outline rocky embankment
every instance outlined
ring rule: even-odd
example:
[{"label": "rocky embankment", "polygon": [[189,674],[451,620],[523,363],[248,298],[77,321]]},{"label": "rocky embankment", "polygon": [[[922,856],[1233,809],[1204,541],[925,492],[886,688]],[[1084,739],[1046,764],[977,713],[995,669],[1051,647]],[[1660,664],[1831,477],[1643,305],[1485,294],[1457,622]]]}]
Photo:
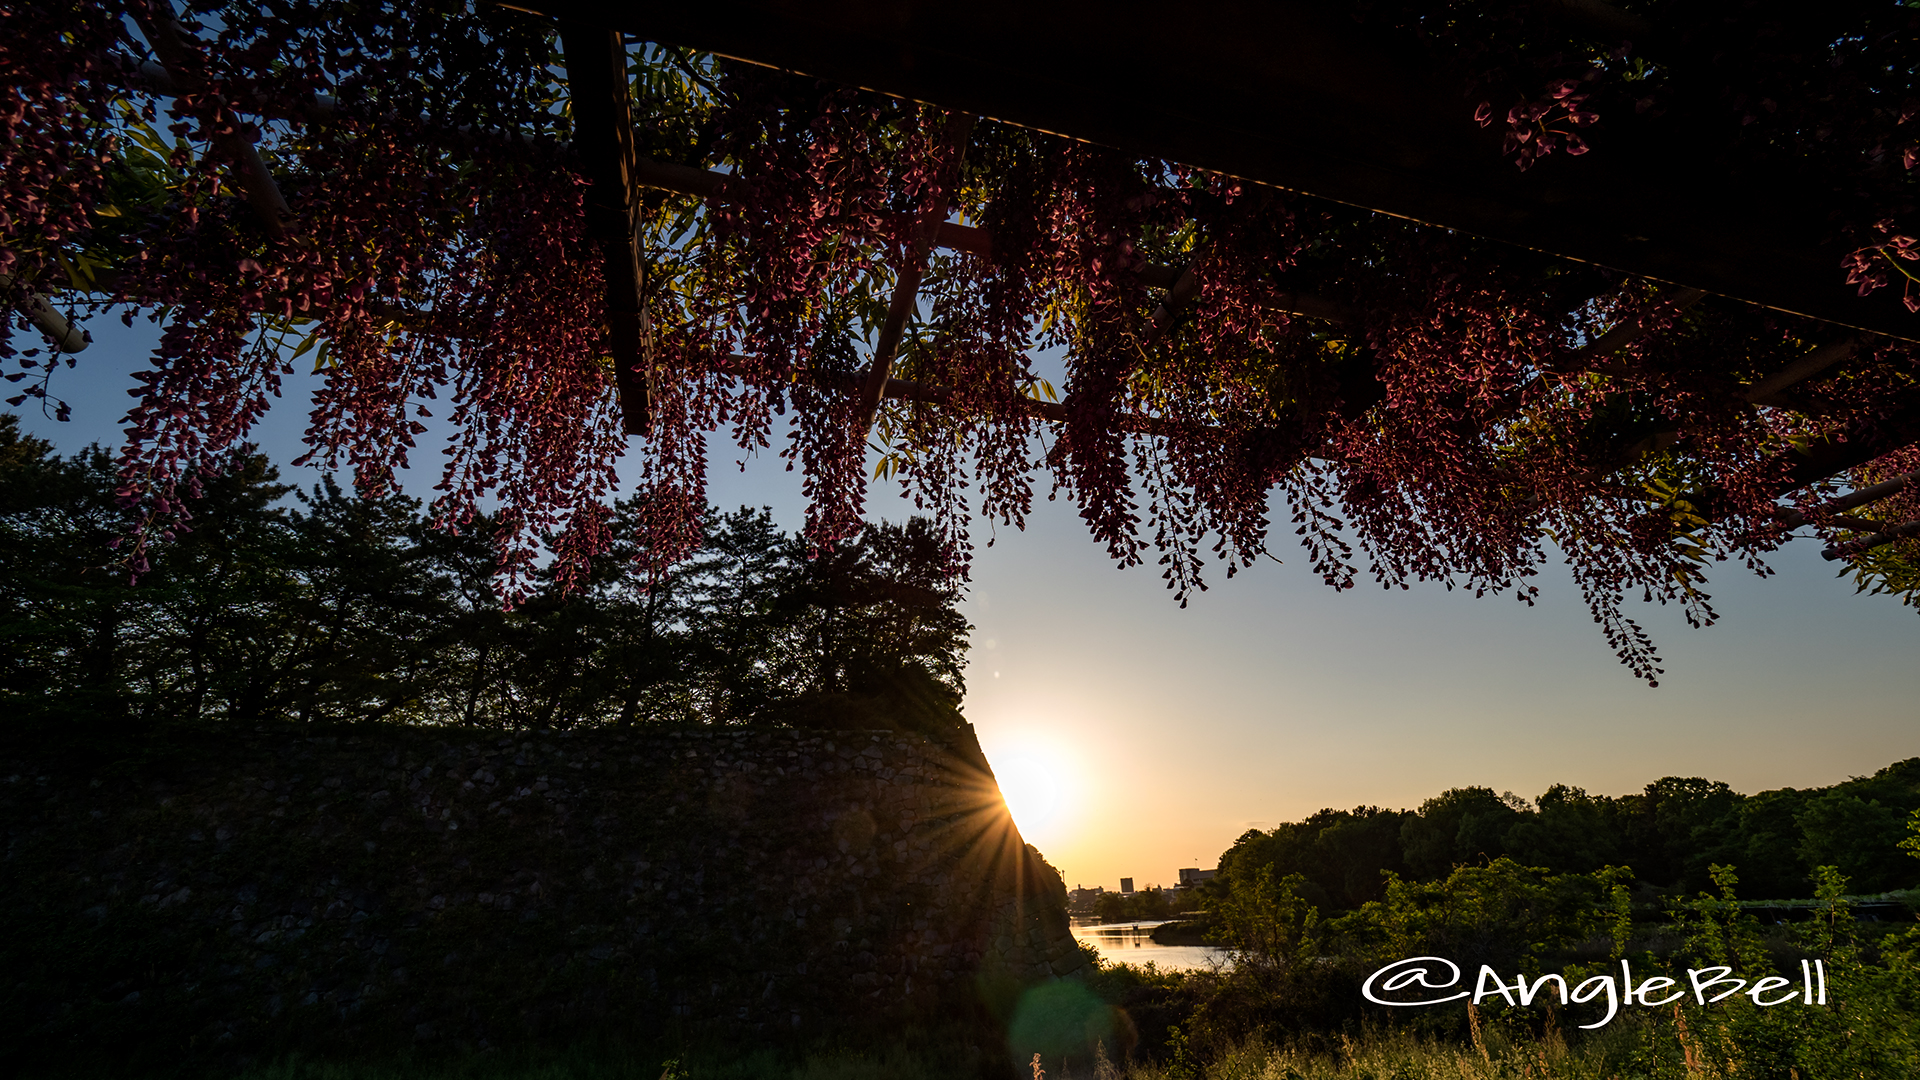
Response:
[{"label": "rocky embankment", "polygon": [[319,738],[267,732],[215,740],[135,766],[0,762],[0,820],[7,834],[0,911],[7,921],[5,1042],[49,1051],[116,1041],[164,1055],[451,1041],[477,1047],[592,1030],[671,1027],[764,1038],[977,1016],[990,1024],[994,996],[1076,972],[1085,962],[1069,935],[1062,886],[1017,834],[972,738],[950,745],[896,733],[741,731],[480,735],[442,729],[387,728]]}]

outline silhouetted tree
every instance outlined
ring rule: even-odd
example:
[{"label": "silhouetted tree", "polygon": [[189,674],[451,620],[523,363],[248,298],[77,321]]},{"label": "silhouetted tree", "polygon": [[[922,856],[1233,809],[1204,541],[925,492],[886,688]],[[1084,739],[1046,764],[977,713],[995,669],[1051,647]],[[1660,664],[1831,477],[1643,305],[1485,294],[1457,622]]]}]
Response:
[{"label": "silhouetted tree", "polygon": [[67,460],[57,456],[48,442],[21,434],[16,416],[0,414],[0,700],[14,719],[87,720],[114,725],[132,720],[143,708],[130,681],[132,643],[143,636],[140,605],[114,561],[110,545],[129,525],[114,499],[115,473],[109,456],[95,445]]},{"label": "silhouetted tree", "polygon": [[616,548],[564,588],[553,566],[534,571],[532,595],[509,611],[494,590],[500,522],[482,514],[456,529],[434,528],[419,501],[394,493],[376,499],[346,492],[330,477],[296,495],[263,457],[240,453],[186,498],[184,526],[149,543],[150,569],[133,583],[109,547],[131,525],[118,505],[113,466],[97,447],[65,460],[0,416],[0,618],[0,692],[19,714],[47,719],[402,721],[465,725],[558,726],[663,722],[947,731],[959,725],[967,626],[936,535],[923,521],[879,525],[818,552],[778,529],[765,509],[708,514],[698,554],[650,576],[639,568],[660,565],[635,545],[638,500],[617,503],[611,519]]}]

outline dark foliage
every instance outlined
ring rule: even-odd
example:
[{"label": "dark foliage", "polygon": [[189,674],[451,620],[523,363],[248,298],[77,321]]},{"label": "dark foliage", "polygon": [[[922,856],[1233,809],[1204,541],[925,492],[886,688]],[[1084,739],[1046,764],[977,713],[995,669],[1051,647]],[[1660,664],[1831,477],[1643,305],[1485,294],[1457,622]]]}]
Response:
[{"label": "dark foliage", "polygon": [[696,557],[648,580],[643,551],[597,562],[573,593],[562,588],[552,567],[534,573],[539,587],[517,610],[503,610],[492,587],[496,520],[482,515],[460,530],[436,529],[413,498],[349,495],[328,477],[310,491],[295,492],[263,457],[243,453],[188,504],[194,527],[159,540],[154,570],[132,584],[109,550],[127,523],[115,500],[115,465],[98,447],[65,459],[0,415],[0,695],[16,723],[103,724],[126,729],[187,721],[405,722],[516,727],[665,722],[944,731],[960,725],[966,622],[956,609],[959,588],[945,575],[940,542],[924,520],[867,527],[858,538],[817,552],[777,529],[766,511],[710,512]]},{"label": "dark foliage", "polygon": [[1771,790],[1748,796],[1705,778],[1663,777],[1637,794],[1613,797],[1556,784],[1532,802],[1482,787],[1455,788],[1424,802],[1417,811],[1327,809],[1268,831],[1248,831],[1221,857],[1222,881],[1248,878],[1267,866],[1278,876],[1297,875],[1299,895],[1321,911],[1348,911],[1384,897],[1390,873],[1421,881],[1444,880],[1454,869],[1508,857],[1521,864],[1566,874],[1592,874],[1608,866],[1629,866],[1644,887],[1686,893],[1709,888],[1712,864],[1739,865],[1747,897],[1804,898],[1813,867],[1835,865],[1864,894],[1915,886],[1920,869],[1897,849],[1908,815],[1920,807],[1920,757],[1827,788]]}]

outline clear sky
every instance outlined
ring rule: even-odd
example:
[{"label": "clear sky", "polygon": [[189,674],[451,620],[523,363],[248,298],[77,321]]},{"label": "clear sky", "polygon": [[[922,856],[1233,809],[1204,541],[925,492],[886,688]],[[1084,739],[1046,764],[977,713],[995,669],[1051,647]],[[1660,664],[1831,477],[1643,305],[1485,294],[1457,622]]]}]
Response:
[{"label": "clear sky", "polygon": [[[1622,795],[1664,775],[1701,775],[1745,790],[1830,784],[1920,752],[1920,614],[1885,598],[1857,596],[1808,541],[1788,546],[1767,581],[1723,564],[1709,582],[1722,624],[1694,632],[1670,609],[1642,612],[1667,661],[1660,688],[1648,689],[1616,662],[1564,573],[1548,572],[1537,608],[1428,588],[1334,592],[1312,574],[1288,537],[1273,545],[1284,566],[1264,562],[1228,581],[1222,572],[1182,611],[1151,567],[1116,572],[1065,500],[1048,504],[1043,492],[1026,533],[1001,532],[993,549],[981,545],[965,610],[974,625],[965,709],[1005,785],[1025,833],[1075,885],[1172,883],[1180,866],[1210,867],[1238,834],[1331,807],[1410,807],[1448,787],[1482,785],[1532,798],[1556,782]],[[98,342],[53,387],[76,406],[73,422],[62,425],[22,409],[25,427],[70,452],[93,440],[116,444],[131,372],[142,366],[154,333],[99,317],[88,322]],[[769,455],[736,472],[730,446],[720,444],[713,492],[719,505],[769,505],[789,530],[802,518],[798,477]],[[257,438],[291,483],[317,479],[284,466],[298,453],[309,380],[296,380]],[[439,457],[429,449],[407,487],[426,497]],[[887,490],[876,490],[870,513],[899,520],[908,509]]]}]

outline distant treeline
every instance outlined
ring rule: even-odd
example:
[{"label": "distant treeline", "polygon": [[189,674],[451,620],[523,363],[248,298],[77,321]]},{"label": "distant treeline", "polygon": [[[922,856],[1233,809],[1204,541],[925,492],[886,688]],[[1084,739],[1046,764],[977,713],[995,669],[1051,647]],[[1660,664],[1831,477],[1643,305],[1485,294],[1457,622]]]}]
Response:
[{"label": "distant treeline", "polygon": [[1260,867],[1305,878],[1300,895],[1321,911],[1351,910],[1385,896],[1385,871],[1416,881],[1441,881],[1458,865],[1480,865],[1501,856],[1559,873],[1591,874],[1609,866],[1628,866],[1643,885],[1691,893],[1711,889],[1710,867],[1737,865],[1745,897],[1792,898],[1810,896],[1810,874],[1819,866],[1836,866],[1861,894],[1908,887],[1920,880],[1920,867],[1898,849],[1910,813],[1920,806],[1920,758],[1910,758],[1868,776],[1823,788],[1783,788],[1745,796],[1721,782],[1697,778],[1663,777],[1637,794],[1615,797],[1557,784],[1533,801],[1482,787],[1454,788],[1426,801],[1414,812],[1361,807],[1348,811],[1327,809],[1268,831],[1249,830],[1222,857],[1222,882],[1250,879]]},{"label": "distant treeline", "polygon": [[[483,518],[453,533],[432,527],[420,501],[397,495],[368,500],[342,491],[331,478],[297,493],[260,456],[243,456],[190,503],[192,529],[156,542],[150,572],[131,585],[110,546],[128,530],[113,463],[98,447],[64,458],[0,414],[0,703],[12,722],[143,724],[206,720],[328,722],[379,720],[471,725],[556,726],[673,722],[947,730],[958,724],[967,627],[937,539],[922,520],[870,528],[856,541],[816,555],[758,510],[709,515],[706,545],[694,559],[651,583],[639,575],[630,542],[596,562],[584,587],[568,595],[544,574],[530,600],[506,612],[493,591],[493,522]],[[614,536],[631,535],[624,504],[611,522]]]},{"label": "distant treeline", "polygon": [[1078,905],[1069,907],[1072,915],[1097,917],[1101,923],[1165,920],[1190,915],[1200,910],[1206,902],[1200,892],[1192,889],[1179,890],[1171,897],[1157,887],[1130,893],[1103,892],[1090,899],[1082,898]]}]

